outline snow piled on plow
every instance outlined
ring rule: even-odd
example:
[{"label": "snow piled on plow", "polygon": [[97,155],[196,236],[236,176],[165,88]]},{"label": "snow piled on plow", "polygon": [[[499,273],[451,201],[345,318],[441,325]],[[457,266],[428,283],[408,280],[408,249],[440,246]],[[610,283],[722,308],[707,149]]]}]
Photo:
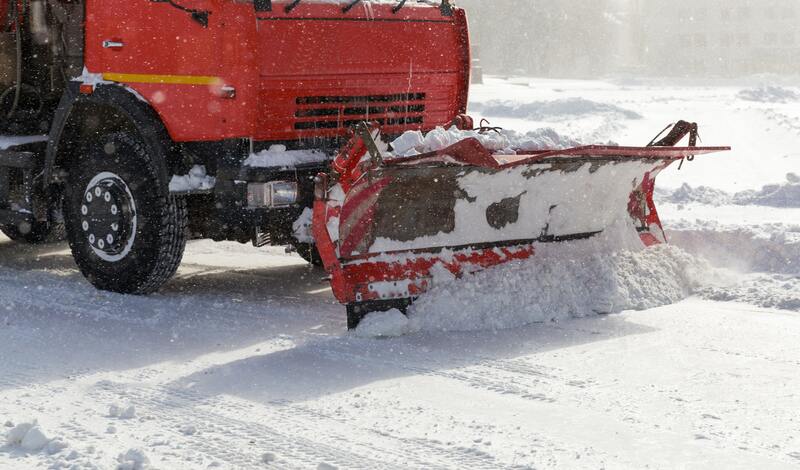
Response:
[{"label": "snow piled on plow", "polygon": [[532,324],[593,315],[616,313],[626,310],[644,310],[674,303],[684,299],[719,275],[709,264],[674,246],[663,245],[639,250],[603,251],[606,240],[586,240],[557,244],[540,244],[535,257],[529,260],[493,268],[456,279],[443,268],[435,278],[433,288],[413,304],[405,321],[396,311],[370,314],[356,331],[357,336],[390,336],[423,331],[465,331],[510,329]]},{"label": "snow piled on plow", "polygon": [[518,150],[525,150],[560,149],[577,146],[581,143],[573,139],[559,134],[551,128],[542,128],[523,133],[507,129],[477,130],[463,130],[453,127],[446,129],[442,127],[438,127],[424,134],[420,131],[407,131],[391,143],[393,157],[410,157],[424,153],[438,151],[446,148],[468,138],[475,138],[488,150],[496,154],[513,155]]}]

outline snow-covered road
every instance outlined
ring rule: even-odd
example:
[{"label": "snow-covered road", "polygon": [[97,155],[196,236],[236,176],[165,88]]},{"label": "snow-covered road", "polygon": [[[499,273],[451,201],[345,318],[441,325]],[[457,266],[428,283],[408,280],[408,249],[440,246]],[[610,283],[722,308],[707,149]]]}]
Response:
[{"label": "snow-covered road", "polygon": [[[132,297],[96,291],[79,276],[65,244],[28,247],[0,238],[0,427],[1,468],[313,469],[350,468],[784,468],[800,466],[800,221],[796,207],[735,206],[726,198],[695,200],[672,202],[676,194],[664,195],[664,217],[674,243],[727,269],[725,283],[710,280],[686,300],[657,308],[535,324],[503,330],[460,332],[423,331],[391,339],[362,338],[345,332],[344,310],[334,301],[321,272],[280,248],[255,248],[229,243],[191,242],[178,276],[156,296]],[[729,193],[785,182],[785,175],[800,168],[787,142],[797,138],[794,118],[767,130],[771,114],[795,112],[780,103],[750,105],[737,94],[742,87],[660,87],[593,82],[491,81],[475,90],[474,103],[485,114],[492,99],[511,99],[520,104],[550,100],[550,115],[536,114],[535,128],[546,124],[565,134],[629,143],[645,142],[671,119],[703,109],[708,102],[718,110],[705,140],[710,145],[729,143],[728,135],[748,147],[734,151],[731,164],[696,162],[666,176],[666,186],[676,188],[684,178],[695,184],[709,171],[708,184]],[[749,148],[764,147],[757,172],[744,174]],[[579,95],[589,102],[565,105],[553,94]],[[520,127],[533,108],[518,112],[508,127]],[[750,142],[736,128],[760,129]],[[666,119],[668,105],[678,107],[681,115]],[[616,105],[643,116],[634,119],[631,114],[601,105]],[[729,102],[742,112],[719,112]]]},{"label": "snow-covered road", "polygon": [[[203,246],[189,251],[195,261],[165,293],[145,299],[93,292],[66,266],[60,274],[1,270],[5,291],[12,293],[0,330],[0,417],[14,425],[36,418],[47,438],[58,438],[69,447],[52,455],[6,446],[0,455],[3,468],[64,467],[115,468],[117,457],[132,448],[141,449],[155,468],[261,468],[265,454],[274,468],[314,468],[323,463],[343,468],[655,467],[779,468],[800,463],[800,343],[800,316],[788,312],[693,299],[657,309],[490,332],[423,333],[390,340],[364,339],[343,333],[342,313],[327,293],[305,295],[325,288],[319,273],[284,255],[269,255],[276,267],[219,272],[230,269],[203,258]],[[65,252],[43,252],[39,267],[56,267]],[[128,417],[113,416],[115,408],[135,407]],[[10,244],[0,245],[7,260]]]}]

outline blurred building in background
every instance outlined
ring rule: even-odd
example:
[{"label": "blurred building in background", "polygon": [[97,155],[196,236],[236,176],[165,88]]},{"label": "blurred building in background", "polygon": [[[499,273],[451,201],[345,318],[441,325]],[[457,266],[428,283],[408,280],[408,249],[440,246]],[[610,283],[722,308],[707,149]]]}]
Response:
[{"label": "blurred building in background", "polygon": [[738,76],[762,73],[795,74],[800,73],[800,29],[797,24],[800,17],[800,2],[793,0],[675,0],[668,2],[657,0],[632,0],[630,4],[631,17],[636,27],[633,41],[643,44],[638,59],[650,74],[701,76]]},{"label": "blurred building in background", "polygon": [[521,74],[548,77],[571,77],[578,78],[627,75],[641,76],[731,77],[764,73],[800,75],[800,0],[604,0],[457,0],[469,13],[473,39],[480,52],[479,57],[484,70],[493,74]]},{"label": "blurred building in background", "polygon": [[457,4],[468,11],[473,43],[479,47],[481,64],[488,73],[522,74],[544,76],[594,77],[609,72],[609,65],[614,49],[605,44],[612,39],[615,33],[612,28],[613,20],[610,16],[610,5],[616,0],[458,0]]}]

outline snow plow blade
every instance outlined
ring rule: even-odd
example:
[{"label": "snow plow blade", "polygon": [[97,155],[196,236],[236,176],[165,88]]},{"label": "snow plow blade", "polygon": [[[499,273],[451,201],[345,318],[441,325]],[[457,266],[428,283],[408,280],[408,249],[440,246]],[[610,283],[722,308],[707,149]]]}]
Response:
[{"label": "snow plow blade", "polygon": [[[348,328],[354,328],[366,313],[394,308],[405,309],[413,299],[432,287],[433,270],[443,268],[458,276],[511,261],[533,257],[536,245],[591,238],[616,224],[626,224],[645,246],[667,242],[652,198],[656,175],[672,163],[706,153],[730,150],[726,147],[678,147],[653,145],[646,147],[586,146],[560,150],[518,151],[516,155],[494,155],[471,137],[441,150],[408,158],[383,158],[372,140],[372,134],[364,125],[335,161],[333,173],[318,176],[312,229],[323,262],[330,275],[335,297],[348,307]],[[368,151],[372,159],[363,158]]]}]

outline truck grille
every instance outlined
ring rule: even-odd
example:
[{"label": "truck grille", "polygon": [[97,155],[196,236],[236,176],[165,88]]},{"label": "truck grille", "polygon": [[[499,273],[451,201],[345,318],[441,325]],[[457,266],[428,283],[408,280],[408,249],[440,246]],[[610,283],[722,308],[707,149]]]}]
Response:
[{"label": "truck grille", "polygon": [[296,121],[293,127],[297,130],[330,129],[348,128],[362,121],[374,121],[383,126],[422,124],[424,119],[426,93],[403,93],[399,94],[360,96],[320,96],[300,97],[296,99],[297,108],[295,112]]}]

